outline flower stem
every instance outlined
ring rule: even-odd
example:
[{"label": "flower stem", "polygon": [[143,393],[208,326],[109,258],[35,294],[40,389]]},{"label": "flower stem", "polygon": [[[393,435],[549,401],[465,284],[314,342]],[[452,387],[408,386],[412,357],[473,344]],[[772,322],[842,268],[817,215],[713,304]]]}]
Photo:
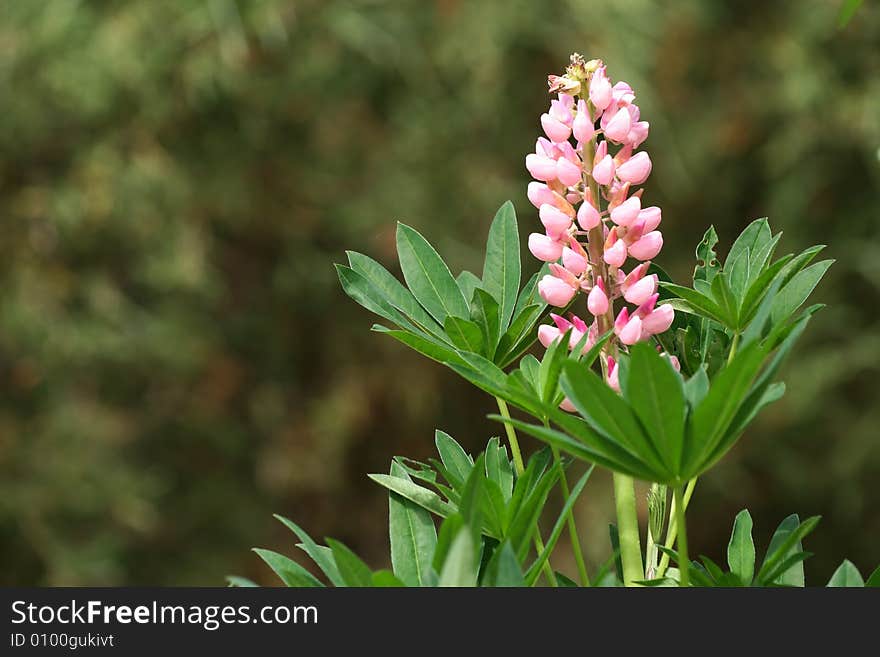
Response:
[{"label": "flower stem", "polygon": [[[572,507],[567,514],[567,523],[570,540],[579,575],[580,581],[582,586],[587,587],[591,586],[589,576],[586,567],[579,539],[578,532]],[[560,453],[557,447],[554,444],[551,448],[554,460],[559,472],[561,489],[563,494],[564,502],[570,497],[570,489],[563,466]]]},{"label": "flower stem", "polygon": [[[510,445],[514,463],[515,470],[518,478],[523,475],[525,468],[517,437],[513,425],[509,422],[505,421],[504,424],[508,441]],[[559,585],[548,556],[542,567],[542,571],[549,584],[555,588]],[[545,546],[540,535],[540,529],[536,525],[534,535],[534,543],[538,558],[544,552]],[[508,407],[505,401],[499,397],[495,397],[501,416],[506,420],[511,418]]]},{"label": "flower stem", "polygon": [[728,357],[727,362],[728,366],[732,362],[737,351],[738,346],[740,337],[740,335],[737,331],[734,335],[732,340]]},{"label": "flower stem", "polygon": [[[673,496],[672,508],[670,510],[670,516],[665,545],[666,549],[671,549],[675,543],[678,531],[677,512],[676,510],[680,505]],[[697,478],[693,478],[688,483],[685,489],[681,506],[686,510],[697,482]],[[661,558],[660,564],[657,570],[656,578],[663,578],[669,565],[669,555],[664,553]]]},{"label": "flower stem", "polygon": [[634,485],[633,479],[625,475],[614,473],[613,478],[618,533],[624,582],[624,586],[635,586],[634,582],[644,578]]},{"label": "flower stem", "polygon": [[677,547],[678,545],[679,566],[680,574],[679,583],[681,587],[689,587],[689,568],[690,562],[688,552],[687,534],[685,517],[686,512],[683,489],[681,485],[674,486],[674,497],[678,530]]}]

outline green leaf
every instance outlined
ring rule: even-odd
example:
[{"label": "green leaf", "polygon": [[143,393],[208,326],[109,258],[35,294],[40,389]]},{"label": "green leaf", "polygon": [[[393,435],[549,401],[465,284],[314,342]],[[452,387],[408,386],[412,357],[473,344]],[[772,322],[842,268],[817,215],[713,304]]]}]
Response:
[{"label": "green leaf", "polygon": [[488,293],[481,289],[476,289],[472,295],[471,308],[471,318],[479,327],[482,333],[483,348],[481,353],[486,356],[489,360],[493,360],[501,336],[500,311],[498,304]]},{"label": "green leaf", "polygon": [[344,585],[343,581],[333,558],[332,553],[328,548],[319,545],[311,538],[309,534],[292,521],[285,517],[277,514],[273,516],[294,533],[302,542],[296,546],[305,552],[319,567],[333,585],[338,587]]},{"label": "green leaf", "polygon": [[350,587],[372,587],[372,573],[369,567],[350,549],[340,542],[333,539],[327,538],[327,544],[331,549],[338,568],[344,582]]},{"label": "green leaf", "polygon": [[645,429],[650,435],[668,469],[674,473],[680,473],[684,440],[686,407],[682,379],[673,368],[668,358],[663,358],[648,342],[633,345],[630,349],[629,371],[624,396]]},{"label": "green leaf", "polygon": [[723,271],[716,275],[712,282],[711,289],[714,300],[722,312],[721,319],[723,324],[728,328],[735,329],[738,325],[738,301],[729,284],[727,273]]},{"label": "green leaf", "polygon": [[880,588],[880,566],[878,566],[867,579],[865,585],[866,587],[875,588]]},{"label": "green leaf", "polygon": [[[559,468],[553,468],[541,475],[519,505],[510,521],[507,535],[520,561],[525,559],[529,549],[532,536],[549,493],[559,475]],[[530,466],[535,462],[531,460]]]},{"label": "green leaf", "polygon": [[347,250],[346,254],[351,268],[365,278],[382,296],[388,303],[413,321],[420,327],[436,336],[442,336],[441,326],[425,311],[410,291],[401,282],[379,263],[366,255]]},{"label": "green leaf", "polygon": [[748,282],[750,275],[750,260],[751,254],[749,248],[739,254],[729,267],[725,266],[725,271],[729,277],[729,284],[734,296],[737,301],[737,306],[741,302],[745,295]]},{"label": "green leaf", "polygon": [[859,571],[853,563],[848,560],[844,560],[831,577],[826,587],[840,587],[861,588],[865,588],[865,583]]},{"label": "green leaf", "polygon": [[469,320],[450,315],[445,318],[444,325],[444,330],[454,345],[460,349],[480,354],[483,347],[483,334],[479,326],[475,323]]},{"label": "green leaf", "polygon": [[699,464],[723,439],[727,430],[740,408],[763,361],[765,353],[758,343],[754,343],[738,351],[732,362],[716,376],[707,395],[693,413],[691,417],[689,437],[685,449],[685,470],[689,470],[687,478],[691,478],[700,473],[694,470]]},{"label": "green leaf", "polygon": [[455,513],[444,520],[441,524],[438,535],[438,539],[432,563],[432,568],[435,573],[439,572],[445,562],[450,549],[455,538],[461,529],[465,527],[464,519],[460,513]]},{"label": "green leaf", "polygon": [[481,286],[482,282],[479,277],[469,271],[462,271],[456,278],[457,283],[465,300],[469,300],[473,298],[475,290]]},{"label": "green leaf", "polygon": [[322,583],[298,563],[279,553],[267,549],[254,548],[253,550],[276,574],[287,587],[324,587]]},{"label": "green leaf", "polygon": [[517,301],[521,276],[520,251],[520,244],[515,211],[512,202],[506,201],[497,212],[490,227],[483,273],[483,288],[497,301],[501,311],[501,326],[507,327],[512,318]]},{"label": "green leaf", "polygon": [[237,576],[228,576],[225,578],[229,587],[259,587],[256,583],[249,579],[243,577]]},{"label": "green leaf", "polygon": [[752,251],[750,258],[750,265],[749,284],[753,283],[766,269],[767,264],[770,260],[775,251],[782,234],[781,232],[767,240],[761,245],[756,247]]},{"label": "green leaf", "polygon": [[708,318],[723,323],[724,311],[714,300],[695,290],[687,287],[671,283],[661,282],[660,285],[676,295],[686,303],[686,305],[677,304],[674,300],[665,301],[664,303],[673,304],[673,308]]},{"label": "green leaf", "polygon": [[527,305],[519,314],[514,317],[509,328],[502,336],[497,347],[495,361],[500,367],[505,367],[531,346],[537,338],[533,329],[539,321],[546,306],[538,304]]},{"label": "green leaf", "polygon": [[685,396],[691,408],[697,408],[708,392],[709,388],[709,381],[705,366],[700,366],[694,373],[684,384],[684,390]]},{"label": "green leaf", "polygon": [[792,514],[782,521],[771,539],[767,554],[758,575],[759,584],[766,585],[772,583],[781,585],[804,587],[804,574],[802,560],[797,562],[791,567],[770,579],[776,565],[782,563],[785,559],[802,552],[801,540],[815,528],[819,520],[818,516],[812,517],[800,523],[797,514]]},{"label": "green leaf", "polygon": [[572,489],[569,496],[566,500],[542,552],[533,564],[530,566],[526,575],[526,580],[529,586],[533,585],[539,576],[544,564],[549,558],[559,539],[567,522],[567,517],[581,493],[594,469],[595,466],[591,466],[583,476],[578,481]]},{"label": "green leaf", "polygon": [[750,285],[741,304],[740,323],[740,328],[742,328],[751,321],[757,310],[762,300],[768,292],[772,283],[783,269],[791,260],[793,256],[789,254],[779,259],[761,273]]},{"label": "green leaf", "polygon": [[453,438],[441,430],[435,430],[435,444],[442,462],[452,479],[449,483],[455,488],[463,487],[471,473],[474,466],[473,460]]},{"label": "green leaf", "polygon": [[694,281],[699,280],[703,280],[710,282],[721,268],[715,251],[715,247],[718,242],[718,237],[716,232],[714,226],[710,226],[705,233],[702,239],[696,248],[695,253],[697,260],[697,264],[695,268],[693,277]]},{"label": "green leaf", "polygon": [[368,477],[377,483],[441,517],[446,517],[456,512],[456,508],[441,499],[438,494],[409,480],[382,474],[369,474]]},{"label": "green leaf", "polygon": [[476,587],[478,566],[475,544],[471,533],[465,525],[458,532],[452,542],[440,573],[438,587]]},{"label": "green leaf", "polygon": [[843,4],[842,4],[838,14],[838,28],[841,29],[847,26],[855,14],[863,3],[863,0],[844,0]]},{"label": "green leaf", "polygon": [[798,272],[777,294],[771,309],[771,321],[775,324],[791,316],[806,300],[834,261],[829,259],[815,263]]},{"label": "green leaf", "polygon": [[731,247],[724,265],[724,269],[729,273],[734,263],[747,251],[751,254],[755,254],[763,246],[771,240],[772,234],[766,217],[752,221],[741,233]]},{"label": "green leaf", "polygon": [[540,279],[550,271],[546,262],[537,272],[533,274],[520,291],[517,300],[513,317],[516,318],[527,306],[537,304],[546,307],[546,304],[537,292],[537,284]]},{"label": "green leaf", "polygon": [[393,572],[384,569],[372,573],[371,578],[371,586],[379,588],[396,588],[405,587],[408,585],[396,576]]},{"label": "green leaf", "polygon": [[[422,330],[408,320],[405,315],[392,306],[370,282],[359,273],[346,266],[338,264],[335,267],[341,284],[346,294],[356,302],[369,311],[393,323],[397,326],[413,333],[418,333]],[[435,327],[437,323],[431,320]]]},{"label": "green leaf", "polygon": [[608,438],[630,452],[651,468],[655,476],[648,480],[666,483],[673,479],[674,475],[664,463],[658,452],[657,448],[645,434],[629,405],[614,392],[593,372],[587,369],[579,362],[569,361],[564,364],[561,383],[563,391],[578,411],[587,421],[594,430]]},{"label": "green leaf", "polygon": [[[389,529],[392,567],[395,575],[408,586],[424,586],[427,582],[427,574],[430,569],[437,540],[436,529],[432,518],[427,510],[396,493],[389,491]],[[409,480],[407,472],[399,463],[392,462],[390,475]]]},{"label": "green leaf", "polygon": [[755,561],[756,555],[752,535],[753,522],[748,510],[744,509],[736,516],[731,537],[727,549],[727,555],[728,565],[732,573],[738,576],[744,586],[749,586],[754,576]]},{"label": "green leaf", "polygon": [[390,336],[425,356],[442,364],[459,363],[463,362],[458,353],[451,347],[445,345],[436,340],[417,335],[403,330],[393,330],[380,325],[374,325],[371,330]]},{"label": "green leaf", "polygon": [[401,268],[408,287],[417,300],[441,325],[448,316],[466,317],[469,313],[468,304],[456,282],[445,263],[436,251],[417,230],[398,222],[397,233],[397,247]]},{"label": "green leaf", "polygon": [[512,494],[514,477],[513,472],[506,447],[500,443],[499,438],[493,437],[489,442],[485,451],[486,474],[489,480],[497,483],[503,495],[505,501],[509,501]]},{"label": "green leaf", "polygon": [[515,553],[509,541],[504,541],[495,551],[487,566],[483,586],[492,587],[523,587],[527,585]]}]

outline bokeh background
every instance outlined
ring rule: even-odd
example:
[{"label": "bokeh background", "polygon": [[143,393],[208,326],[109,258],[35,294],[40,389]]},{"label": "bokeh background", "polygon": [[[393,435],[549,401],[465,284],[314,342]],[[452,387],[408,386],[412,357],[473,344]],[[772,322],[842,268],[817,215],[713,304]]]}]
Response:
[{"label": "bokeh background", "polygon": [[[781,253],[824,242],[837,262],[814,296],[830,306],[815,318],[785,373],[790,389],[698,488],[689,521],[695,551],[722,558],[735,512],[750,507],[761,547],[788,512],[825,517],[806,547],[817,554],[807,565],[808,580],[821,585],[845,556],[866,572],[880,561],[880,329],[880,5],[868,0],[845,30],[835,26],[839,2],[824,0],[719,2],[380,0],[8,1],[0,3],[0,564],[0,583],[7,585],[221,584],[230,572],[271,584],[273,577],[248,549],[256,544],[294,553],[293,539],[270,515],[287,514],[319,537],[333,534],[381,567],[387,559],[386,496],[364,473],[385,471],[392,454],[429,457],[436,426],[476,451],[499,429],[485,418],[491,401],[449,372],[368,329],[374,319],[342,294],[331,266],[354,248],[394,267],[394,221],[403,220],[427,234],[454,267],[480,270],[482,240],[495,209],[508,197],[516,204],[524,237],[538,221],[525,196],[524,154],[532,149],[546,101],[545,75],[563,69],[571,50],[606,59],[611,77],[631,82],[653,131],[647,144],[655,165],[646,198],[663,208],[666,243],[661,264],[685,281],[693,265],[693,247],[711,222],[726,244],[752,219],[766,215],[784,234]],[[607,480],[592,480],[578,509],[593,566],[607,554],[607,524],[613,517]]]}]

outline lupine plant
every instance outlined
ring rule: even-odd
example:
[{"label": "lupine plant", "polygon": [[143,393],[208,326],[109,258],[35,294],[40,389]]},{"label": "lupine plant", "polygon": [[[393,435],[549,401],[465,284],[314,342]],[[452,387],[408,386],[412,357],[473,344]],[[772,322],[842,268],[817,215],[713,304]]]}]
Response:
[{"label": "lupine plant", "polygon": [[[823,246],[778,256],[781,234],[773,234],[766,218],[751,222],[720,259],[717,234],[711,226],[696,247],[697,262],[690,285],[676,284],[654,261],[662,250],[661,208],[648,204],[651,157],[642,147],[650,132],[627,82],[611,82],[603,62],[574,55],[563,75],[549,75],[550,107],[539,119],[543,132],[524,164],[533,179],[526,190],[542,229],[528,235],[528,250],[543,265],[522,285],[519,230],[512,203],[504,203],[491,223],[481,276],[465,271],[455,277],[432,245],[416,229],[398,223],[397,248],[403,283],[369,256],[348,252],[348,265],[336,265],[342,287],[350,297],[385,321],[372,328],[448,367],[494,399],[507,444],[494,436],[475,458],[442,430],[434,435],[438,457],[425,463],[395,456],[387,473],[370,475],[389,495],[390,570],[374,571],[346,546],[330,538],[321,546],[296,524],[279,516],[331,586],[608,586],[805,586],[802,541],[820,519],[789,516],[778,527],[758,566],[748,510],[735,517],[725,569],[707,557],[691,560],[685,514],[700,476],[720,461],[745,432],[762,408],[782,397],[786,385],[776,379],[780,366],[820,305],[803,306],[833,261],[815,261]],[[591,577],[584,559],[573,509],[596,466],[612,470],[616,517],[608,560]],[[287,586],[321,586],[325,583],[293,559],[269,550],[256,551]],[[827,586],[880,586],[880,568],[865,581],[854,564],[844,561]],[[551,567],[552,552],[566,533],[578,570],[571,578]],[[636,509],[635,479],[650,483],[644,551]],[[539,523],[553,494],[561,496],[562,508],[545,536]],[[518,430],[546,444],[525,457]],[[586,474],[571,485],[567,471],[574,460],[587,462]],[[246,579],[230,578],[231,585],[251,585]]]}]

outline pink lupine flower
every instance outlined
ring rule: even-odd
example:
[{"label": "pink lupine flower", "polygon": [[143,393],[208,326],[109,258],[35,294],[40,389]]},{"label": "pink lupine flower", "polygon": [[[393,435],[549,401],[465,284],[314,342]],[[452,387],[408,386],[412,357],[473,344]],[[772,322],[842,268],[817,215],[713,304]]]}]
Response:
[{"label": "pink lupine flower", "polygon": [[633,315],[623,327],[618,334],[618,337],[621,343],[625,345],[630,345],[634,344],[640,340],[642,336],[642,321],[638,315]]},{"label": "pink lupine flower", "polygon": [[640,305],[649,299],[656,291],[658,283],[658,276],[655,274],[643,278],[628,288],[624,294],[625,300],[635,305]]},{"label": "pink lupine flower", "polygon": [[[542,127],[550,140],[558,143],[563,142],[569,138],[571,134],[571,127],[563,123],[546,112],[540,118]],[[629,131],[629,124],[626,129]]]},{"label": "pink lupine flower", "polygon": [[607,311],[609,306],[609,302],[603,279],[599,277],[588,296],[587,303],[588,310],[595,316],[599,316],[604,315]]},{"label": "pink lupine flower", "polygon": [[661,211],[659,207],[655,206],[649,206],[651,207],[643,208],[639,213],[638,221],[644,221],[644,232],[647,233],[651,232],[657,229],[661,221]]},{"label": "pink lupine flower", "polygon": [[544,204],[539,208],[539,217],[546,230],[548,236],[555,240],[559,240],[562,235],[571,227],[572,222],[572,218],[552,205]]},{"label": "pink lupine flower", "polygon": [[546,262],[555,262],[562,256],[563,246],[561,243],[544,234],[536,233],[529,234],[528,243],[529,251],[539,260]]},{"label": "pink lupine flower", "polygon": [[614,267],[620,267],[626,259],[627,255],[627,250],[625,242],[618,237],[616,228],[612,228],[605,243],[605,248],[603,258],[606,263]]},{"label": "pink lupine flower", "polygon": [[604,130],[606,137],[613,142],[622,143],[624,142],[632,127],[632,119],[630,113],[625,106],[616,112],[608,122]]},{"label": "pink lupine flower", "polygon": [[558,327],[550,325],[543,324],[538,327],[538,340],[545,348],[549,348],[551,344],[561,337],[561,333]]},{"label": "pink lupine flower", "polygon": [[581,205],[577,212],[577,219],[578,223],[583,230],[588,231],[598,226],[601,222],[601,215],[589,199],[585,199]]},{"label": "pink lupine flower", "polygon": [[620,180],[636,185],[640,185],[644,183],[650,175],[652,168],[652,163],[649,155],[643,151],[636,154],[617,167],[616,173]]},{"label": "pink lupine flower", "polygon": [[562,401],[559,405],[560,409],[567,412],[575,412],[576,408],[568,397],[564,397]]},{"label": "pink lupine flower", "polygon": [[630,245],[628,251],[630,256],[638,260],[650,260],[656,257],[662,247],[663,243],[662,234],[656,230],[646,234],[641,237],[637,241]]},{"label": "pink lupine flower", "polygon": [[621,391],[619,381],[619,372],[617,363],[613,357],[608,356],[606,363],[607,363],[607,382],[609,386],[618,393]]},{"label": "pink lupine flower", "polygon": [[642,327],[648,334],[653,335],[662,333],[669,329],[674,319],[674,311],[671,305],[665,304],[657,307],[644,317],[642,321]]},{"label": "pink lupine flower", "polygon": [[583,249],[577,241],[572,238],[569,245],[563,248],[562,256],[563,266],[570,272],[576,276],[581,276],[586,270],[588,266],[587,256]]},{"label": "pink lupine flower", "polygon": [[535,178],[541,181],[552,181],[556,179],[556,162],[550,158],[532,153],[526,156],[526,167],[531,175]]},{"label": "pink lupine flower", "polygon": [[606,74],[604,65],[595,71],[591,79],[589,90],[589,98],[598,111],[603,111],[608,107],[612,100],[612,87]]},{"label": "pink lupine flower", "polygon": [[[633,88],[623,80],[612,84],[602,61],[587,62],[575,55],[566,76],[548,76],[550,92],[558,93],[540,120],[546,136],[538,137],[534,152],[526,157],[526,167],[535,179],[528,187],[528,199],[537,209],[546,233],[529,235],[529,250],[540,260],[549,263],[550,274],[542,278],[537,289],[550,306],[565,307],[582,291],[586,293],[586,306],[593,318],[590,324],[573,314],[570,320],[553,314],[554,324],[538,328],[538,339],[546,347],[570,330],[570,350],[586,335],[587,348],[597,342],[601,326],[605,330],[613,322],[613,335],[605,356],[608,384],[619,391],[618,364],[609,354],[669,329],[675,316],[671,305],[658,306],[658,277],[647,273],[650,262],[662,248],[661,209],[655,206],[643,207],[644,186],[652,171],[652,158],[647,152],[638,150],[649,134],[649,122],[643,121]],[[640,262],[627,273],[621,269],[629,256]]]},{"label": "pink lupine flower", "polygon": [[541,296],[548,305],[559,307],[564,307],[572,300],[578,290],[566,282],[552,275],[546,275],[538,282],[538,289]]},{"label": "pink lupine flower", "polygon": [[610,211],[610,217],[613,222],[620,226],[626,226],[633,222],[637,217],[641,208],[641,202],[639,196],[632,196]]}]

